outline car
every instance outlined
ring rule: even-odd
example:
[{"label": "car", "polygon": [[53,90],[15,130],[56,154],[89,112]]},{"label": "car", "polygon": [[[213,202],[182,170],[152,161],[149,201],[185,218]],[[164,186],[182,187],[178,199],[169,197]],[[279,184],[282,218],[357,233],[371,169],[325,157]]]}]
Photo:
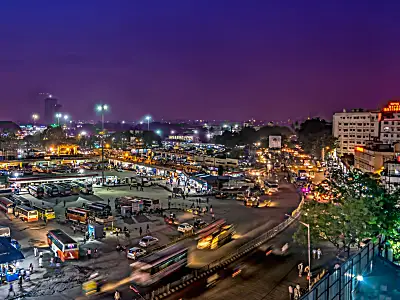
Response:
[{"label": "car", "polygon": [[152,236],[147,236],[143,237],[139,242],[139,245],[142,247],[148,247],[157,243],[158,243],[159,240],[156,238]]},{"label": "car", "polygon": [[189,232],[193,231],[193,226],[187,223],[183,223],[179,225],[177,229],[180,232],[184,232],[182,233]]},{"label": "car", "polygon": [[136,247],[132,247],[134,248],[130,248],[127,252],[127,258],[136,260],[138,258],[145,255],[146,254],[146,250]]},{"label": "car", "polygon": [[207,224],[205,221],[204,221],[200,219],[196,219],[194,223],[194,227],[197,229],[200,229],[208,225]]}]

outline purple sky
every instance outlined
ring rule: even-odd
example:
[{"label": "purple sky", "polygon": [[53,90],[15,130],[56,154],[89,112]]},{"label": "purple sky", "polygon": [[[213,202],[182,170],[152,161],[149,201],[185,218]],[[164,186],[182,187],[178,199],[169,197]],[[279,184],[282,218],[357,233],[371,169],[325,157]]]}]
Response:
[{"label": "purple sky", "polygon": [[300,118],[309,115],[330,116],[333,111],[355,107],[375,108],[400,95],[400,26],[398,20],[400,1],[366,1],[336,0],[332,1],[200,0],[162,0],[158,1],[114,0],[70,0],[66,1],[42,0],[15,0],[2,2],[0,12],[0,92],[1,102],[0,119],[26,120],[34,111],[43,116],[43,103],[38,96],[38,92],[50,92],[59,99],[65,110],[75,119],[95,119],[94,105],[102,101],[110,105],[112,110],[107,118],[115,120],[136,120],[146,114],[152,114],[155,118],[220,119],[275,119]]}]

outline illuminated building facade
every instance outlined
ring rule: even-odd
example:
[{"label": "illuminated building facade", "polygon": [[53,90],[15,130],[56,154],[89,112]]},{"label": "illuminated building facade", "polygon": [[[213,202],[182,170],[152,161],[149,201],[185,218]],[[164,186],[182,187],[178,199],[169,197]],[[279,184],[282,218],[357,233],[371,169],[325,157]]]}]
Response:
[{"label": "illuminated building facade", "polygon": [[378,143],[370,143],[365,146],[356,146],[354,149],[354,167],[359,170],[363,172],[372,173],[376,173],[382,171],[384,164],[389,161],[395,159],[400,151],[400,144],[396,144],[393,146],[388,144]]},{"label": "illuminated building facade", "polygon": [[349,154],[354,154],[354,148],[357,146],[362,146],[366,145],[368,141],[374,140],[379,137],[379,129],[380,111],[368,111],[358,110],[346,111],[344,110],[343,112],[335,113],[333,117],[333,134],[337,141],[337,151],[338,155]]}]

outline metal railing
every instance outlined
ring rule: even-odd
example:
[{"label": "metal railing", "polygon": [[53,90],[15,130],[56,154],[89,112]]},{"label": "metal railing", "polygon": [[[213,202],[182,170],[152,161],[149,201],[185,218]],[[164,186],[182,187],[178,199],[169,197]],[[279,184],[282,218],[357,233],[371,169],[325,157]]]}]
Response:
[{"label": "metal railing", "polygon": [[335,269],[328,273],[312,286],[312,288],[308,293],[301,297],[301,300],[349,300],[354,299],[354,295],[361,275],[367,270],[371,262],[379,253],[379,241],[374,243],[370,242],[358,252],[352,256],[339,267],[340,268]]}]

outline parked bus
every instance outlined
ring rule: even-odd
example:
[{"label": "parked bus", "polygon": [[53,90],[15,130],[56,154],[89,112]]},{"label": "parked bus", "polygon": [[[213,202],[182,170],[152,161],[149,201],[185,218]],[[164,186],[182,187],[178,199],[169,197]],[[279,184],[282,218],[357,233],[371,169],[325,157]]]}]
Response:
[{"label": "parked bus", "polygon": [[111,207],[108,205],[104,203],[98,202],[92,202],[94,203],[84,204],[84,207],[85,209],[90,211],[90,214],[98,217],[102,216],[103,217],[107,217],[111,215]]},{"label": "parked bus", "polygon": [[47,234],[47,238],[48,244],[53,252],[57,254],[57,255],[62,261],[79,259],[79,250],[77,242],[68,235],[63,231],[59,229],[50,230]]},{"label": "parked bus", "polygon": [[205,236],[198,241],[197,246],[198,249],[212,249],[212,250],[216,249],[232,240],[234,233],[235,235],[235,230],[233,225],[224,225],[224,226],[216,228],[216,230],[212,229],[209,233],[204,234]]},{"label": "parked bus", "polygon": [[70,195],[71,193],[71,188],[67,185],[59,183],[55,184],[55,185],[57,188],[59,192],[59,195],[66,196]]},{"label": "parked bus", "polygon": [[4,197],[0,197],[0,210],[6,213],[7,214],[11,214],[15,211],[14,210],[15,205],[13,201]]},{"label": "parked bus", "polygon": [[6,188],[4,189],[0,189],[0,197],[3,196],[8,196],[14,194],[14,192],[12,188]]},{"label": "parked bus", "polygon": [[187,265],[188,255],[188,249],[180,245],[174,245],[172,246],[151,254],[147,256],[132,264],[131,265],[133,269],[132,271],[131,278],[135,283],[141,286],[147,286],[159,281],[163,278],[176,271],[183,268]]},{"label": "parked bus", "polygon": [[79,223],[86,224],[88,223],[89,213],[91,213],[87,210],[80,208],[72,207],[70,207],[66,209],[65,216],[66,220]]},{"label": "parked bus", "polygon": [[55,214],[54,209],[48,206],[43,206],[35,205],[32,207],[38,211],[38,217],[43,220],[49,221],[50,220],[55,219]]},{"label": "parked bus", "polygon": [[79,187],[80,187],[80,191],[84,194],[93,194],[93,188],[91,183],[85,182],[76,182]]},{"label": "parked bus", "polygon": [[34,185],[30,185],[29,184],[28,189],[29,194],[37,198],[42,198],[44,195],[44,190],[43,186]]},{"label": "parked bus", "polygon": [[152,211],[161,209],[161,207],[160,200],[147,199],[143,199],[143,202],[144,210],[148,211]]},{"label": "parked bus", "polygon": [[59,195],[59,191],[57,187],[53,184],[45,184],[44,186],[45,194],[51,197],[55,197]]},{"label": "parked bus", "polygon": [[80,191],[80,189],[79,185],[78,185],[74,183],[69,183],[68,185],[70,186],[71,190],[71,194],[74,195],[79,195]]},{"label": "parked bus", "polygon": [[38,211],[30,207],[23,205],[18,205],[20,206],[16,206],[14,210],[16,217],[18,217],[22,220],[27,222],[31,222],[38,221]]}]

